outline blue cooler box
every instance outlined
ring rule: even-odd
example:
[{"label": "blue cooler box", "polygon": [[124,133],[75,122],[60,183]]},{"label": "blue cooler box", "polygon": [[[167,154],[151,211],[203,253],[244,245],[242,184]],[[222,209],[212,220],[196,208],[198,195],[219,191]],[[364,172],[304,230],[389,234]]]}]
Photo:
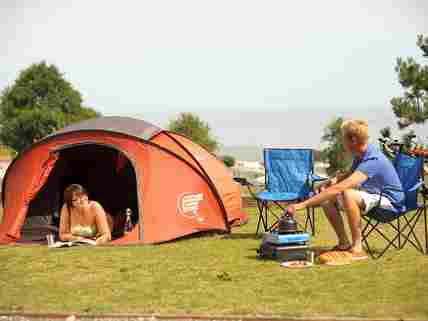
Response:
[{"label": "blue cooler box", "polygon": [[277,245],[298,244],[305,244],[309,241],[310,237],[311,236],[307,233],[285,234],[279,234],[276,232],[272,232],[270,233],[266,233],[263,237],[263,243],[266,243],[265,242]]}]

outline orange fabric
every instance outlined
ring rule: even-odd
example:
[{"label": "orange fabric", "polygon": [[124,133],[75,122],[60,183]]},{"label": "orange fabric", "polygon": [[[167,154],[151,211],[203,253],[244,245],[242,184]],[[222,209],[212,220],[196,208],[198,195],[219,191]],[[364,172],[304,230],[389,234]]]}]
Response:
[{"label": "orange fabric", "polygon": [[[178,161],[176,157],[153,146],[147,145],[147,157],[142,164],[144,192],[142,202],[144,204],[143,221],[144,230],[143,235],[144,242],[155,243],[169,240],[180,233],[182,236],[209,229],[227,230],[226,222],[217,200],[214,196],[204,177],[199,174],[183,161]],[[154,213],[147,216],[146,213]]]},{"label": "orange fabric", "polygon": [[31,189],[29,192],[27,199],[28,203],[33,199],[41,188],[46,182],[49,176],[49,175],[54,167],[56,162],[58,159],[58,154],[56,153],[52,153],[49,157],[44,163],[39,173],[35,176],[33,181],[31,185]]},{"label": "orange fabric", "polygon": [[134,226],[130,233],[109,243],[110,244],[119,245],[135,243],[138,243],[139,239],[139,224],[138,224]]},{"label": "orange fabric", "polygon": [[[232,174],[220,160],[200,146],[196,144],[189,139],[180,135],[172,133],[168,133],[183,145],[194,157],[203,170],[211,181],[217,190],[226,210],[228,221],[236,225],[248,221],[248,215],[242,211],[242,202],[239,184],[234,181]],[[180,153],[178,145],[170,146],[171,144],[167,139],[158,134],[157,141],[160,145],[167,146],[175,152]]]},{"label": "orange fabric", "polygon": [[[34,197],[43,185],[55,163],[53,158],[49,158],[50,153],[56,149],[77,144],[99,144],[116,147],[128,156],[136,172],[139,218],[139,222],[130,234],[112,242],[113,244],[148,243],[157,243],[170,240],[204,230],[215,230],[228,231],[228,221],[233,222],[245,216],[241,211],[241,200],[238,186],[219,160],[186,138],[180,136],[176,137],[196,158],[196,162],[177,144],[161,134],[152,141],[171,151],[172,154],[153,145],[119,134],[103,131],[82,131],[69,133],[40,141],[18,157],[8,169],[4,184],[4,210],[3,221],[0,227],[0,243],[12,243],[20,238],[20,230],[27,214],[29,201]],[[185,161],[177,158],[174,154],[180,155]],[[198,167],[198,163],[202,165],[203,171]],[[219,199],[214,195],[217,190]],[[226,214],[222,208],[222,201]]]},{"label": "orange fabric", "polygon": [[334,265],[341,265],[350,264],[352,261],[352,255],[347,251],[330,251],[322,253],[319,257],[319,261],[321,264]]},{"label": "orange fabric", "polygon": [[[26,215],[30,201],[35,197],[37,193],[46,182],[59,156],[55,153],[51,154],[49,153],[45,155],[48,159],[43,159],[42,157],[35,159],[31,164],[23,161],[12,164],[16,167],[17,165],[20,169],[16,174],[19,178],[11,183],[20,190],[19,195],[6,194],[4,209],[4,225],[9,225],[7,233],[10,238],[19,240],[21,228],[25,221]],[[16,214],[15,218],[7,214],[11,209],[7,206],[13,199],[18,199],[18,202],[12,202],[16,205],[19,204],[21,206],[17,207],[13,206]],[[28,182],[28,178],[30,178],[31,182]],[[31,174],[30,170],[33,171]],[[9,182],[10,177],[8,177]]]}]

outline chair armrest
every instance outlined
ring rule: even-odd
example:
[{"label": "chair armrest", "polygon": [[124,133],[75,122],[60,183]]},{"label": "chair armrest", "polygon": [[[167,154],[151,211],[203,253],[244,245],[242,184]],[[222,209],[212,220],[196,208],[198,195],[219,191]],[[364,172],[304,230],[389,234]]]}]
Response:
[{"label": "chair armrest", "polygon": [[327,177],[323,177],[313,173],[311,173],[308,175],[307,182],[308,186],[313,190],[315,186],[313,185],[317,182],[321,182],[330,179]]},{"label": "chair armrest", "polygon": [[245,186],[254,185],[250,183],[246,178],[242,177],[235,177],[232,179],[243,186]]},{"label": "chair armrest", "polygon": [[312,173],[311,178],[313,182],[322,181],[329,179],[330,178],[326,177],[320,176],[316,174],[313,174]]},{"label": "chair armrest", "polygon": [[421,187],[423,187],[423,182],[421,181],[417,183],[413,186],[406,191],[414,191]]}]

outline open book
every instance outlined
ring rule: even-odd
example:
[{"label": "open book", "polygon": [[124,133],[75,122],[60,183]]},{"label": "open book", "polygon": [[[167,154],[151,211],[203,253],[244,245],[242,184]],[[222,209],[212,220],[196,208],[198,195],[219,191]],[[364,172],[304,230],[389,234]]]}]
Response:
[{"label": "open book", "polygon": [[91,239],[80,239],[82,240],[64,241],[57,241],[50,245],[47,246],[50,248],[55,248],[68,247],[82,245],[96,245],[96,241]]}]

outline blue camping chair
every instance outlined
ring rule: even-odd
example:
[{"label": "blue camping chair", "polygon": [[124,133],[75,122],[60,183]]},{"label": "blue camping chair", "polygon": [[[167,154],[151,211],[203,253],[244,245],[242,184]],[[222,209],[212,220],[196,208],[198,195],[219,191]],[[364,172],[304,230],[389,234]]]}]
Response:
[{"label": "blue camping chair", "polygon": [[[393,161],[403,187],[403,191],[405,195],[405,209],[400,212],[389,211],[378,207],[374,208],[362,217],[366,223],[362,231],[362,238],[369,254],[374,258],[379,258],[390,248],[402,249],[406,244],[410,244],[422,253],[428,253],[427,223],[426,202],[426,196],[420,192],[426,192],[426,188],[424,184],[423,163],[423,157],[415,157],[402,153],[398,153]],[[384,247],[380,252],[375,252],[369,244],[369,238],[373,235],[378,235],[384,242]],[[416,231],[417,223],[423,218],[424,225],[425,250]]]},{"label": "blue camping chair", "polygon": [[[275,228],[279,217],[281,215],[278,211],[282,213],[286,204],[303,200],[312,195],[314,182],[325,179],[314,174],[313,150],[309,149],[287,149],[265,148],[264,153],[265,177],[265,190],[256,194],[257,205],[259,212],[256,235],[262,225],[265,232],[268,232]],[[305,231],[309,225],[314,235],[315,231],[315,222],[314,209],[307,208],[304,227]]]}]

